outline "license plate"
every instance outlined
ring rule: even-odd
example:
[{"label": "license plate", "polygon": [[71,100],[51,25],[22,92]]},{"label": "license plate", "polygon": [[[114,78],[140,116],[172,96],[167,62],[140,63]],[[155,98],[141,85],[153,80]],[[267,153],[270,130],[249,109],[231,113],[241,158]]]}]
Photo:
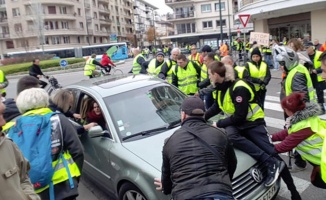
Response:
[{"label": "license plate", "polygon": [[272,199],[276,192],[276,187],[274,184],[265,194],[258,199],[259,200],[268,200]]}]

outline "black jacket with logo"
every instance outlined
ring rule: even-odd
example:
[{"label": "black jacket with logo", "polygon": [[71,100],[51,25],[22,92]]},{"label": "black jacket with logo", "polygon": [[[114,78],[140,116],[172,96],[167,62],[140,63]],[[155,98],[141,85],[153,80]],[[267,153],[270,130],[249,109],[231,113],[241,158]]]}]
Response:
[{"label": "black jacket with logo", "polygon": [[172,193],[173,199],[178,200],[191,199],[204,194],[208,194],[223,193],[232,196],[232,189],[231,180],[236,169],[237,161],[234,150],[228,139],[226,134],[222,129],[218,129],[208,125],[202,117],[189,117],[182,123],[182,127],[186,126],[190,129],[194,130],[200,138],[201,138],[220,153],[220,157],[218,158],[194,136],[182,128],[178,129],[166,142],[163,148],[162,183],[164,193],[168,194]]}]

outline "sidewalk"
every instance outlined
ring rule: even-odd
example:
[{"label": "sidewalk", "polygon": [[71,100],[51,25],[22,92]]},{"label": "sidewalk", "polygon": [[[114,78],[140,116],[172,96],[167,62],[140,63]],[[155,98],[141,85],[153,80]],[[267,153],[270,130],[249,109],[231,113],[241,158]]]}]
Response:
[{"label": "sidewalk", "polygon": [[270,71],[271,73],[272,78],[277,79],[281,79],[282,77],[282,70],[280,69],[276,71],[276,70],[271,69]]}]

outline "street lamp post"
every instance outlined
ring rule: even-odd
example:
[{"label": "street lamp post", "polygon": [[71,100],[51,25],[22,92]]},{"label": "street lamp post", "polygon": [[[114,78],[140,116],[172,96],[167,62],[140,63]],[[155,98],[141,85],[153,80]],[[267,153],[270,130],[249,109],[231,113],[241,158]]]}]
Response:
[{"label": "street lamp post", "polygon": [[219,0],[219,10],[220,24],[220,35],[221,45],[223,42],[223,27],[222,24],[223,26],[222,17],[221,2],[221,0]]},{"label": "street lamp post", "polygon": [[152,10],[153,17],[153,21],[154,35],[154,47],[156,47],[156,34],[155,21],[155,13],[153,8]]},{"label": "street lamp post", "polygon": [[35,27],[38,32],[39,43],[41,44],[42,52],[43,55],[44,53],[44,21],[43,12],[42,8],[41,3],[34,1],[31,3],[29,3],[31,11],[33,16],[37,15],[36,16],[35,18],[33,17],[32,19],[34,23]]}]

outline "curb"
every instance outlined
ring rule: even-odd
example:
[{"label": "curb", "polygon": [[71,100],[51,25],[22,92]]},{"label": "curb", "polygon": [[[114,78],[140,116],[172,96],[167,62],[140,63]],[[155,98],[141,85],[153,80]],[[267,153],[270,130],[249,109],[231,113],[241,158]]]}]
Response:
[{"label": "curb", "polygon": [[[45,72],[47,71],[44,71],[46,75],[50,75],[61,74],[65,73],[81,71],[81,70],[84,66],[84,65],[81,67],[70,69],[64,69],[60,68],[60,70],[51,71]],[[29,74],[28,73],[27,71],[26,74],[12,75],[8,75],[5,77],[10,78],[20,78]],[[125,62],[125,60],[121,60],[123,61],[120,61],[114,64],[119,65],[126,63]]]}]

